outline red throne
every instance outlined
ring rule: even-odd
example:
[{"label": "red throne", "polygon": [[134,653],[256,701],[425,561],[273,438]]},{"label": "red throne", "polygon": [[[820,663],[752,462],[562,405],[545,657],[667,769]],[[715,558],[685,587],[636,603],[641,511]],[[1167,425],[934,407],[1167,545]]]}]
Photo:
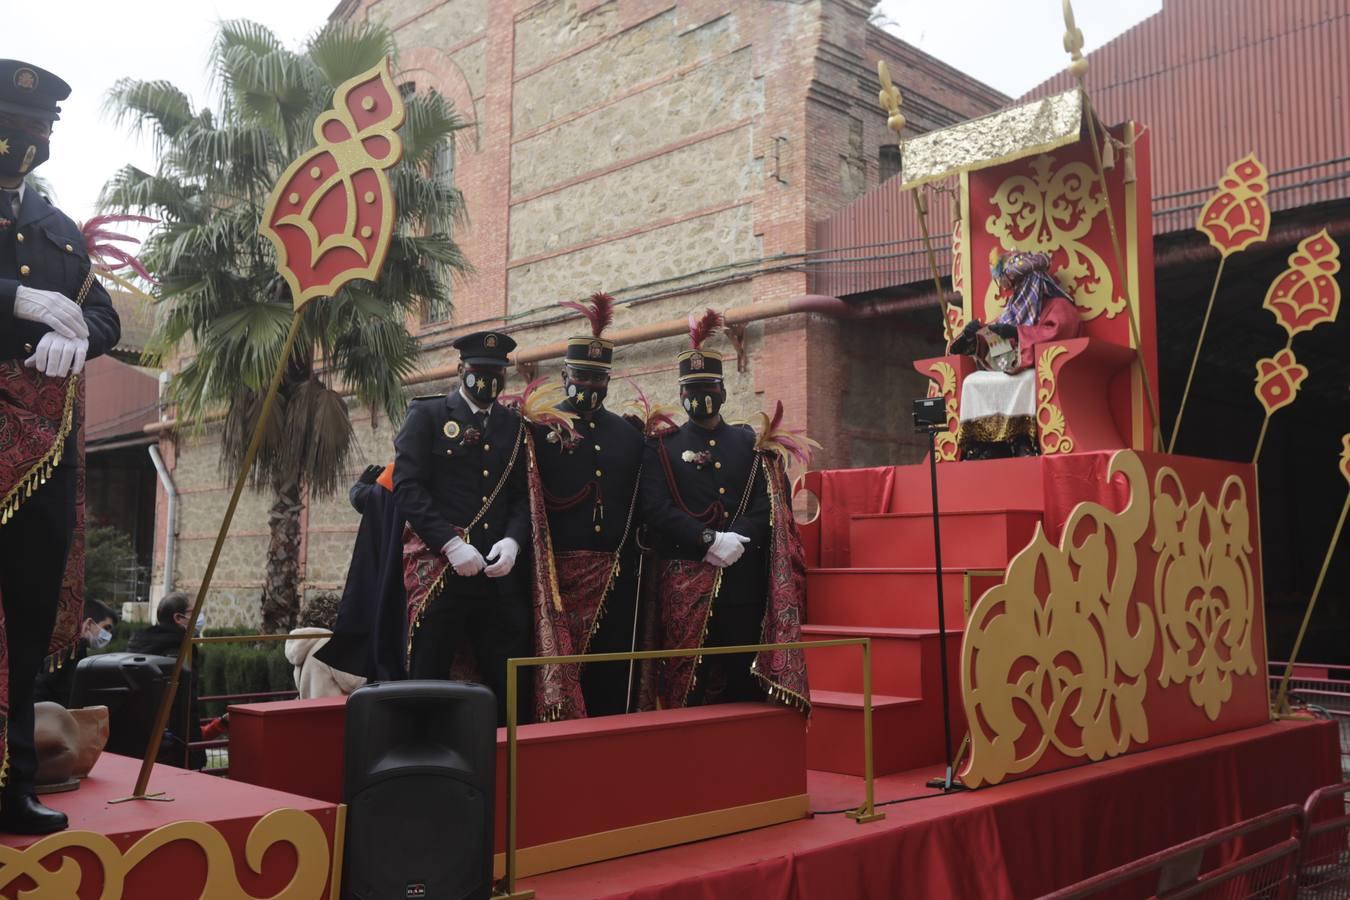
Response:
[{"label": "red throne", "polygon": [[[1110,130],[1116,142],[1130,148],[1107,173],[1109,200],[1124,257],[1124,269],[1117,265],[1106,206],[1102,203],[1089,144],[1082,139],[1047,152],[962,172],[962,224],[953,256],[953,282],[962,296],[961,312],[951,315],[956,331],[973,318],[986,323],[996,320],[1004,305],[987,265],[991,255],[1015,249],[1050,253],[1052,270],[1083,316],[1084,337],[1035,345],[1038,432],[1042,454],[1125,448],[1151,449],[1152,409],[1156,408],[1157,366],[1152,256],[1148,134],[1132,122]],[[914,362],[916,370],[932,380],[929,396],[944,396],[951,432],[939,440],[939,461],[955,461],[962,383],[975,368],[971,358],[953,355]],[[1139,340],[1135,341],[1128,306],[1132,302],[1138,314]],[[1141,342],[1148,379],[1133,364]],[[1145,395],[1145,384],[1154,392],[1152,404]]]}]

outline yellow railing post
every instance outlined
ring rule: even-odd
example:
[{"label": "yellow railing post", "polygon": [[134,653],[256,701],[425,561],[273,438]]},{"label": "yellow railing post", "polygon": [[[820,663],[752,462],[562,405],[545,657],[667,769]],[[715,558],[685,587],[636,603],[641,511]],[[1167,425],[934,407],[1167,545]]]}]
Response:
[{"label": "yellow railing post", "polygon": [[874,784],[874,767],[872,713],[870,638],[865,638],[862,644],[864,705],[863,714],[865,799],[862,807],[845,814],[859,824],[877,821],[884,818],[886,814],[875,811]]}]

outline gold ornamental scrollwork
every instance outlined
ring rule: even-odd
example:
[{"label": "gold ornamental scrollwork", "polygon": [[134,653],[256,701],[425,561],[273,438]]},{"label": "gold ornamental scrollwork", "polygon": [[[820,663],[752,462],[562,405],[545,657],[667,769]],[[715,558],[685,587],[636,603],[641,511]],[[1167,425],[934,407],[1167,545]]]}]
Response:
[{"label": "gold ornamental scrollwork", "polygon": [[931,398],[944,397],[948,430],[936,436],[935,445],[937,460],[941,462],[955,461],[957,457],[957,442],[956,433],[959,426],[959,400],[956,390],[956,372],[950,364],[939,361],[929,367],[929,372],[936,376],[936,380],[930,379],[927,396]]},{"label": "gold ornamental scrollwork", "polygon": [[1153,613],[1147,604],[1133,600],[1137,571],[1136,545],[1146,533],[1150,521],[1148,477],[1139,455],[1124,450],[1111,457],[1107,479],[1124,476],[1131,494],[1120,514],[1091,501],[1076,506],[1056,547],[1038,526],[1033,541],[1012,560],[1004,582],[983,595],[970,617],[962,647],[962,697],[971,732],[971,751],[963,779],[972,788],[1030,770],[1052,749],[1066,757],[1099,760],[1148,741],[1148,722],[1143,703],[1147,687],[1146,669],[1153,653],[1157,632]]},{"label": "gold ornamental scrollwork", "polygon": [[261,898],[243,890],[236,873],[233,853],[225,837],[210,823],[198,821],[175,822],[150,831],[123,853],[107,836],[95,832],[71,831],[50,835],[23,849],[0,846],[0,890],[7,890],[24,877],[36,885],[22,895],[33,900],[79,897],[86,867],[69,855],[63,856],[54,870],[42,863],[63,851],[79,849],[95,856],[102,878],[101,900],[135,900],[125,893],[128,873],[164,847],[181,840],[196,845],[206,859],[206,880],[200,897],[224,900],[320,900],[330,875],[330,847],[322,826],[314,816],[296,809],[277,809],[257,820],[245,843],[246,864],[256,873],[261,871],[264,857],[270,848],[284,842],[295,848],[295,870],[289,882],[280,892]]},{"label": "gold ornamental scrollwork", "polygon": [[1214,722],[1232,695],[1234,675],[1254,675],[1257,669],[1252,647],[1252,631],[1255,618],[1255,591],[1251,561],[1251,523],[1245,486],[1237,476],[1231,476],[1224,482],[1215,505],[1203,494],[1191,505],[1179,476],[1172,468],[1162,468],[1155,475],[1153,504],[1154,550],[1160,552],[1153,582],[1162,646],[1161,686],[1186,683],[1191,700]]},{"label": "gold ornamental scrollwork", "polygon": [[[1114,275],[1097,252],[1082,242],[1107,204],[1091,168],[1084,162],[1070,162],[1056,169],[1054,158],[1042,154],[1027,164],[1031,174],[1012,175],[1001,183],[990,202],[998,212],[986,219],[986,231],[998,238],[1003,250],[1039,251],[1053,255],[1061,251],[1067,260],[1055,272],[1087,321],[1103,315],[1111,319],[1126,309],[1126,298],[1117,292]],[[993,322],[1005,307],[996,281],[990,281],[984,300],[984,320]]]},{"label": "gold ornamental scrollwork", "polygon": [[1057,389],[1057,377],[1053,367],[1054,360],[1068,350],[1062,345],[1050,344],[1040,354],[1036,365],[1037,377],[1037,422],[1042,452],[1047,455],[1073,452],[1075,442],[1066,434],[1067,426],[1063,412],[1053,400]]}]

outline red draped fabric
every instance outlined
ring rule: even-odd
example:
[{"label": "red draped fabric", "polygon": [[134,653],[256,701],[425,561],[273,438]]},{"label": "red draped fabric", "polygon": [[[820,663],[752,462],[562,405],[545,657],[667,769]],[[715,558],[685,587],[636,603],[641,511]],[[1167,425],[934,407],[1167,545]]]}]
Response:
[{"label": "red draped fabric", "polygon": [[843,568],[849,566],[849,526],[851,515],[889,512],[895,473],[894,466],[838,470],[821,471],[820,522],[820,568]]}]

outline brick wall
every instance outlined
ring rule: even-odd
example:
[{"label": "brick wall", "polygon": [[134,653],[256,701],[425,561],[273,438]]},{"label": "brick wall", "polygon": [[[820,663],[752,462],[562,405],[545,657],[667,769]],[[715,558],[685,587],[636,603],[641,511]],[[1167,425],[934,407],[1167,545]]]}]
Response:
[{"label": "brick wall", "polygon": [[[620,298],[617,328],[670,320],[710,305],[718,309],[793,298],[808,291],[801,254],[811,249],[813,223],[875,185],[885,119],[875,105],[875,59],[887,55],[917,122],[931,128],[996,106],[998,96],[866,24],[869,4],[852,0],[781,3],[740,0],[363,0],[342,6],[340,14],[383,21],[396,29],[403,77],[445,94],[469,124],[456,143],[456,175],[471,221],[456,235],[476,269],[474,277],[456,285],[454,315],[422,334],[427,369],[454,361],[447,344],[458,334],[486,327],[503,328],[525,346],[559,340],[577,331],[576,320],[557,322],[556,302],[605,289]],[[914,349],[903,324],[841,323],[825,316],[799,314],[747,327],[739,367],[728,341],[729,418],[743,418],[782,399],[789,418],[826,445],[817,464],[842,465],[906,458],[908,439],[883,403],[909,394],[902,356]],[[226,499],[216,466],[218,448],[210,431],[172,448],[181,490],[179,584],[193,584]],[[215,584],[222,618],[248,619],[259,592],[268,498],[249,495],[241,508]],[[357,521],[344,498],[311,502],[306,512],[303,578],[310,591],[341,586]],[[675,338],[619,349],[611,405],[619,407],[631,396],[628,377],[655,399],[675,405]],[[395,423],[372,423],[355,412],[360,447],[353,470],[390,458]],[[888,389],[876,391],[873,377],[883,377]],[[414,394],[446,386],[417,385]]]}]

